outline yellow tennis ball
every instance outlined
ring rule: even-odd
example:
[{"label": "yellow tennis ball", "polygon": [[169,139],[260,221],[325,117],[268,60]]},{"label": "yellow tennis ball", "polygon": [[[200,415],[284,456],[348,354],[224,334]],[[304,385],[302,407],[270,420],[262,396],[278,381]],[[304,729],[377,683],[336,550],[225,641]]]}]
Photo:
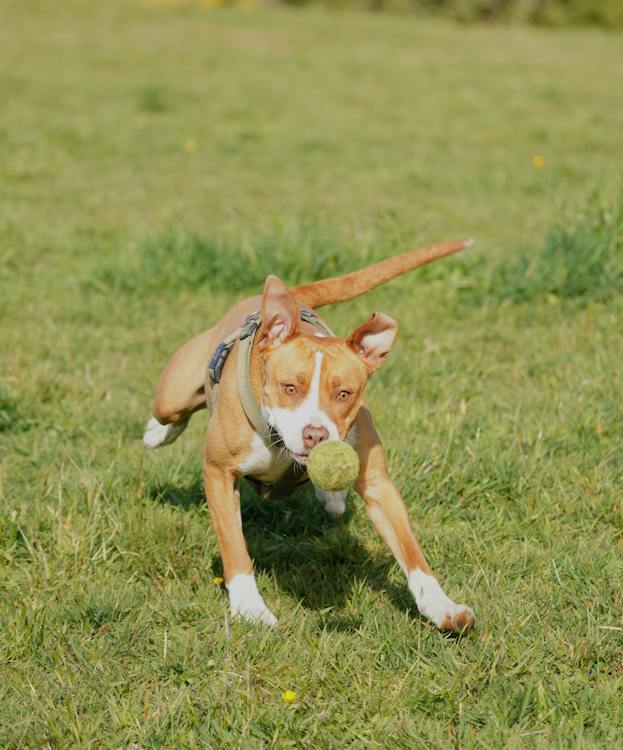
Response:
[{"label": "yellow tennis ball", "polygon": [[347,489],[355,482],[359,473],[359,459],[354,449],[347,443],[343,441],[332,440],[319,443],[310,453],[306,468],[308,475],[312,482],[320,488],[327,491],[335,491]]}]

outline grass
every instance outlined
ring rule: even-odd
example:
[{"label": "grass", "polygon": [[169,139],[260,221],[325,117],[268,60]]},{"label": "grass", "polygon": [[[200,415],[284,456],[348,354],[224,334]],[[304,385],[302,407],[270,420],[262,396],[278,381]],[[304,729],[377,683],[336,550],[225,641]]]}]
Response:
[{"label": "grass", "polygon": [[[0,745],[4,748],[448,748],[615,747],[623,727],[621,494],[623,417],[620,171],[616,159],[623,122],[617,103],[623,73],[620,35],[456,26],[397,18],[301,11],[212,11],[191,3],[28,3],[12,1],[0,30],[0,316]],[[228,621],[219,557],[202,496],[199,454],[206,420],[201,415],[176,446],[145,456],[139,441],[159,369],[179,343],[208,325],[272,271],[292,282],[335,273],[425,241],[474,234],[479,242],[464,258],[445,261],[327,312],[333,328],[345,334],[375,308],[389,311],[402,326],[394,355],[369,387],[369,400],[423,547],[451,595],[475,607],[478,631],[459,640],[444,637],[419,618],[396,566],[353,496],[343,520],[331,522],[307,491],[281,504],[262,502],[246,488],[242,514],[262,593],[282,624],[276,633]],[[279,698],[289,688],[298,695],[290,707]]]}]

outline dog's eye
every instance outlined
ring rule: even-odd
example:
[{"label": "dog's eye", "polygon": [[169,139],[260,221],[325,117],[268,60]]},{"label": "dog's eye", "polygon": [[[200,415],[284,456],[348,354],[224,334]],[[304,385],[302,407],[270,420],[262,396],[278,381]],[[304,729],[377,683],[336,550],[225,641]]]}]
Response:
[{"label": "dog's eye", "polygon": [[351,395],[351,393],[347,390],[341,390],[337,395],[337,399],[341,401],[345,401],[349,399]]},{"label": "dog's eye", "polygon": [[297,393],[297,389],[295,385],[291,384],[282,384],[282,387],[285,393],[289,395],[293,395]]}]

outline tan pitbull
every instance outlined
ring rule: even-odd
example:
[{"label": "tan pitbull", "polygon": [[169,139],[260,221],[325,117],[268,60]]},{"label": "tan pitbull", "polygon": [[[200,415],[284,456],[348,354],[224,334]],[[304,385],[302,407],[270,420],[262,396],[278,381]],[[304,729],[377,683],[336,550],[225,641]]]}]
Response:
[{"label": "tan pitbull", "polygon": [[[282,494],[306,476],[304,467],[311,449],[325,439],[349,440],[359,455],[361,470],[354,488],[365,501],[369,517],[401,566],[420,612],[442,630],[465,631],[476,624],[470,607],[452,602],[432,573],[412,531],[402,497],[387,473],[385,454],[363,397],[367,380],[382,364],[395,339],[398,325],[391,317],[377,312],[343,339],[334,336],[313,310],[324,305],[349,300],[411,269],[469,246],[471,240],[457,240],[421,248],[383,261],[353,273],[288,289],[275,275],[266,280],[263,295],[245,299],[234,306],[216,326],[186,342],[172,357],[160,377],[152,413],[143,438],[146,447],[156,448],[173,442],[185,429],[193,412],[208,407],[210,414],[203,458],[206,497],[221,553],[232,616],[276,626],[277,622],[258,591],[242,528],[238,479],[244,476],[256,483],[263,494]],[[328,493],[315,488],[317,496],[333,516],[344,512],[345,492]]]}]

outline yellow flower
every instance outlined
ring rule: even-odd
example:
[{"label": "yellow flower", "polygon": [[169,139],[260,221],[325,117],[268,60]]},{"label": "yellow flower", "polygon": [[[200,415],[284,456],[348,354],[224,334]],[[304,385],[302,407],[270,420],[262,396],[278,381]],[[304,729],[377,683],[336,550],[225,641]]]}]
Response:
[{"label": "yellow flower", "polygon": [[196,140],[192,139],[188,139],[184,144],[184,149],[187,153],[192,154],[190,153],[195,153],[197,149],[197,144]]},{"label": "yellow flower", "polygon": [[220,585],[224,583],[224,579],[221,577],[216,576],[218,577],[213,577],[212,582],[217,585]]},{"label": "yellow flower", "polygon": [[534,154],[532,157],[532,166],[538,169],[542,168],[544,165],[545,161],[543,156],[539,154]]},{"label": "yellow flower", "polygon": [[291,690],[287,690],[281,694],[281,698],[285,703],[290,704],[296,701],[296,693]]}]

